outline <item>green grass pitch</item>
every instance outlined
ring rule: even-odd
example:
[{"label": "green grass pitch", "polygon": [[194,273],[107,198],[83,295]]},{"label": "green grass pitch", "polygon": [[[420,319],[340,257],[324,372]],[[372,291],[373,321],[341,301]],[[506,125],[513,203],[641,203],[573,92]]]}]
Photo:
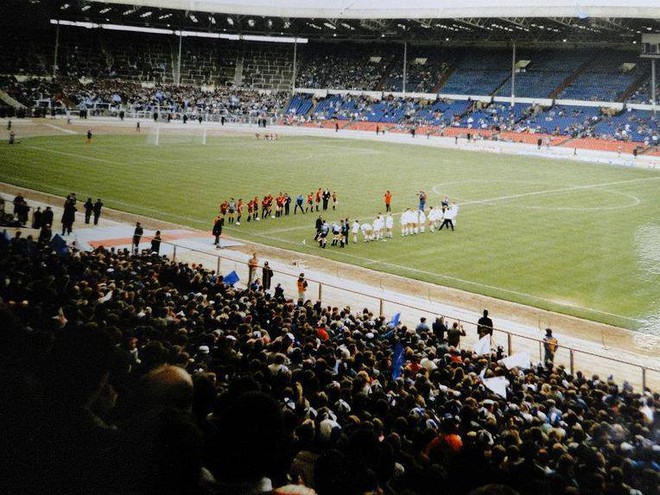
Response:
[{"label": "green grass pitch", "polygon": [[270,143],[250,137],[210,137],[207,145],[162,138],[160,147],[153,146],[148,136],[96,136],[90,146],[79,136],[24,139],[19,146],[5,147],[0,154],[0,180],[61,195],[75,190],[80,198],[102,197],[106,206],[209,230],[220,200],[288,191],[292,196],[324,186],[339,193],[339,211],[327,211],[327,218],[369,219],[384,208],[382,198],[386,189],[392,190],[394,212],[416,206],[419,189],[427,191],[429,205],[437,205],[445,194],[461,205],[456,232],[427,233],[411,238],[400,238],[397,217],[393,241],[353,245],[345,249],[319,249],[312,240],[315,215],[309,214],[262,221],[226,229],[234,237],[327,257],[354,264],[634,329],[645,327],[645,322],[660,317],[660,173],[656,171],[559,160],[318,137],[285,137]]}]

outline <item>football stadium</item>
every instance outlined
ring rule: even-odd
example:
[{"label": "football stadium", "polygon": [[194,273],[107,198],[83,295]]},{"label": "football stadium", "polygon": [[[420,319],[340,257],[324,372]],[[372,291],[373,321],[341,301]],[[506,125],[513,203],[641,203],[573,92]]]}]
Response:
[{"label": "football stadium", "polygon": [[660,399],[660,128],[658,124],[656,63],[660,56],[660,4],[644,0],[467,2],[343,0],[332,5],[318,0],[7,0],[0,5],[0,127],[0,285],[1,482],[9,493],[298,494],[519,494],[655,494],[660,484],[660,427],[656,412]]}]

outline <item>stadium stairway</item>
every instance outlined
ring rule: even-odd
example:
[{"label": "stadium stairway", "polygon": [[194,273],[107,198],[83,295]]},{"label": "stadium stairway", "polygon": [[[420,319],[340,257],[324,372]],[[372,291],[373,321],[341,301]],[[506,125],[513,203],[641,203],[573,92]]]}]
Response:
[{"label": "stadium stairway", "polygon": [[392,72],[394,65],[397,61],[395,58],[392,58],[384,69],[382,70],[380,78],[376,86],[376,91],[383,91],[384,85],[388,81],[390,73]]},{"label": "stadium stairway", "polygon": [[566,78],[564,80],[557,88],[548,95],[549,98],[554,99],[559,95],[568,87],[574,83],[576,79],[588,69],[592,62],[591,59],[583,64]]},{"label": "stadium stairway", "polygon": [[456,69],[456,66],[454,62],[452,62],[449,67],[442,75],[436,85],[434,85],[431,92],[435,93],[439,93],[442,88],[449,79],[453,74]]},{"label": "stadium stairway", "polygon": [[502,81],[489,95],[489,96],[493,96],[497,95],[498,91],[505,86],[511,81],[511,77],[510,75]]},{"label": "stadium stairway", "polygon": [[22,108],[27,108],[27,107],[16,100],[4,91],[0,90],[0,100],[9,106],[15,108],[15,109]]},{"label": "stadium stairway", "polygon": [[650,75],[647,73],[643,73],[621,94],[617,101],[624,102],[632,96],[638,90],[650,79]]}]

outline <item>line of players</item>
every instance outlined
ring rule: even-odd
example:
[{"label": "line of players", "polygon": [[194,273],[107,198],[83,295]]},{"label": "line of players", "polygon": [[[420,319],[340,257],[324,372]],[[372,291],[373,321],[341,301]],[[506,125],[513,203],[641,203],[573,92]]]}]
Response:
[{"label": "line of players", "polygon": [[[332,210],[336,210],[339,203],[337,192],[319,188],[316,192],[312,191],[306,197],[302,192],[293,199],[288,193],[281,192],[276,196],[267,193],[261,200],[258,195],[245,203],[240,197],[237,201],[232,198],[223,201],[219,206],[219,212],[222,217],[226,218],[227,224],[240,226],[242,218],[246,218],[247,222],[271,218],[277,218],[289,215],[292,202],[294,203],[294,216],[299,209],[302,215],[315,210],[320,212],[321,204],[323,211],[327,210],[331,202]],[[243,211],[247,210],[246,216]]]},{"label": "line of players", "polygon": [[[320,216],[316,221],[316,233],[314,240],[318,242],[321,248],[326,248],[329,236],[332,240],[331,246],[345,247],[349,242],[349,231],[352,236],[353,243],[357,243],[361,232],[364,242],[383,241],[393,238],[394,218],[391,212],[387,212],[384,216],[381,212],[374,218],[373,222],[354,220],[351,226],[348,218],[330,224]],[[401,236],[414,235],[425,232],[427,228],[431,232],[439,231],[446,227],[454,232],[459,208],[454,201],[450,206],[449,202],[445,197],[440,207],[430,207],[427,215],[423,208],[417,210],[410,208],[401,213],[400,218]]]}]

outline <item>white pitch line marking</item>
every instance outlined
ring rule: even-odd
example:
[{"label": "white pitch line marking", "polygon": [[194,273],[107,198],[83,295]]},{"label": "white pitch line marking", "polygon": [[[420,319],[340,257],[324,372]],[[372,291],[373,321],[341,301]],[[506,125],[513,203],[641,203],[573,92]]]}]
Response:
[{"label": "white pitch line marking", "polygon": [[[536,191],[481,200],[471,200],[463,202],[459,202],[459,206],[489,203],[509,199],[516,199],[522,197],[573,191],[587,189],[592,189],[605,186],[616,185],[646,181],[658,180],[660,177],[653,177],[649,178],[643,178],[612,182],[588,185],[574,186],[550,190]],[[309,226],[294,227],[279,229],[274,229],[267,232],[269,234],[274,234],[299,230],[309,229]],[[635,196],[616,191],[606,191],[612,194],[619,194],[630,197],[635,201],[634,204],[626,205],[625,208],[637,206],[641,201]],[[561,208],[572,211],[584,211],[589,210],[584,208]],[[624,207],[608,207],[596,208],[600,210],[619,209]],[[525,208],[534,209],[547,209],[543,207],[536,207],[532,206]],[[395,217],[401,215],[401,212],[393,213]],[[436,189],[434,185],[433,191],[437,193]],[[368,214],[365,218],[371,218]],[[556,208],[546,208],[555,210]]]},{"label": "white pitch line marking", "polygon": [[44,125],[51,128],[67,134],[80,134],[76,131],[72,130],[63,128],[53,124],[45,123],[44,124]]},{"label": "white pitch line marking", "polygon": [[82,160],[89,160],[96,161],[104,163],[108,163],[116,165],[123,165],[121,162],[100,158],[71,153],[64,152],[35,146],[24,146],[27,148],[45,152],[67,156]]},{"label": "white pitch line marking", "polygon": [[[641,320],[603,311],[598,310],[565,303],[558,303],[552,300],[521,292],[462,279],[444,274],[436,273],[384,261],[354,255],[344,252],[336,252],[341,256],[351,258],[365,262],[371,265],[376,265],[380,264],[388,267],[395,268],[417,273],[434,276],[478,287],[491,289],[515,295],[527,297],[532,299],[557,305],[581,310],[603,315],[611,316],[642,324],[644,320]],[[251,233],[252,235],[298,246],[299,243],[292,241],[285,240],[263,234]]]},{"label": "white pitch line marking", "polygon": [[566,187],[562,188],[530,192],[504,196],[486,199],[466,201],[461,204],[461,206],[489,203],[503,200],[548,194],[563,192],[567,192],[588,189],[594,189],[600,187],[625,184],[631,183],[651,181],[660,179],[660,177],[653,177],[649,178],[643,178],[605,183],[586,185],[579,185]]}]

